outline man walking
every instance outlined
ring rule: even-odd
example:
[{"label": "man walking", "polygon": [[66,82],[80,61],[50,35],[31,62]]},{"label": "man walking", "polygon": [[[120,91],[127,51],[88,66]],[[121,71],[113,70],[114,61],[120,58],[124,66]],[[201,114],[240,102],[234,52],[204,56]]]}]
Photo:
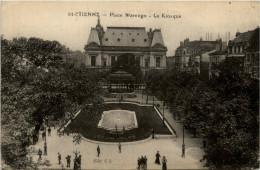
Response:
[{"label": "man walking", "polygon": [[162,163],[162,170],[167,170],[167,164],[166,166],[167,160],[165,157],[166,156],[163,156]]},{"label": "man walking", "polygon": [[98,156],[97,154],[98,158],[100,154],[100,149],[99,144],[97,148],[97,152]]},{"label": "man walking", "polygon": [[145,155],[144,160],[144,169],[146,170],[147,168],[147,157]]},{"label": "man walking", "polygon": [[138,170],[139,170],[141,165],[141,160],[139,156],[137,163],[138,163]]},{"label": "man walking", "polygon": [[62,154],[58,153],[58,158],[59,166],[61,163],[61,155]]},{"label": "man walking", "polygon": [[48,136],[52,135],[51,134],[51,128],[49,126],[48,131]]},{"label": "man walking", "polygon": [[71,156],[69,155],[68,154],[66,158],[67,162],[67,168],[70,168]]},{"label": "man walking", "polygon": [[119,153],[121,153],[121,145],[120,141],[118,145]]},{"label": "man walking", "polygon": [[41,155],[42,157],[42,153],[41,149],[39,149],[38,154],[39,155],[39,159],[37,160],[41,160],[42,159]]}]

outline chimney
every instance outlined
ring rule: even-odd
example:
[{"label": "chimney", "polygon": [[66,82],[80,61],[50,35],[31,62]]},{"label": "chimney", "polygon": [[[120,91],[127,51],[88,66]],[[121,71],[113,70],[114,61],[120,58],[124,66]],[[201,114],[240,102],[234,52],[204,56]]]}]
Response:
[{"label": "chimney", "polygon": [[184,41],[184,48],[189,42],[189,38],[186,38]]},{"label": "chimney", "polygon": [[184,43],[182,42],[180,42],[180,46],[183,47],[184,47]]},{"label": "chimney", "polygon": [[236,38],[240,33],[239,30],[236,34]]}]

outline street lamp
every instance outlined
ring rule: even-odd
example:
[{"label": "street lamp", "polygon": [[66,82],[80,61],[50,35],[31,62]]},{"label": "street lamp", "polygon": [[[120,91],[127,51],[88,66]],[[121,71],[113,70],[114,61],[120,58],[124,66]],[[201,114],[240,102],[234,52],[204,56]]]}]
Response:
[{"label": "street lamp", "polygon": [[153,106],[154,104],[154,94],[153,96]]},{"label": "street lamp", "polygon": [[184,137],[184,124],[183,126],[183,139],[182,152],[182,157],[185,158],[185,150]]},{"label": "street lamp", "polygon": [[44,149],[44,155],[47,155],[47,142],[46,137],[47,139],[46,126],[46,120],[45,118],[44,125],[45,123],[44,128],[45,136]]}]

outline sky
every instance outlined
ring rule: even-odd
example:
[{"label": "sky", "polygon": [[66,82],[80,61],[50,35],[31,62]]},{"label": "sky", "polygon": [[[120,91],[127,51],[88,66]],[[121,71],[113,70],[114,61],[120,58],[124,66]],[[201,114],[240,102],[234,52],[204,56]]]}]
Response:
[{"label": "sky", "polygon": [[[165,45],[168,49],[167,56],[173,56],[177,47],[179,46],[180,42],[187,38],[191,41],[200,39],[201,36],[205,41],[206,33],[211,34],[212,40],[216,40],[220,36],[224,42],[226,39],[226,33],[230,31],[230,40],[234,38],[237,31],[242,32],[255,29],[259,24],[260,19],[259,2],[219,2],[193,2],[187,1],[185,2],[2,2],[1,7],[1,34],[7,39],[11,39],[14,37],[37,37],[46,40],[56,40],[72,50],[79,50],[83,52],[88,39],[91,27],[95,27],[97,23],[97,16],[79,16],[79,12],[92,13],[99,13],[101,24],[104,28],[111,26],[136,27],[146,27],[147,31],[151,28],[161,29]],[[126,17],[125,13],[133,14],[146,15],[146,18],[132,17]],[[171,18],[165,18],[161,15],[171,16]],[[174,18],[174,15],[181,16],[180,18]],[[78,16],[74,15],[78,12]]]}]

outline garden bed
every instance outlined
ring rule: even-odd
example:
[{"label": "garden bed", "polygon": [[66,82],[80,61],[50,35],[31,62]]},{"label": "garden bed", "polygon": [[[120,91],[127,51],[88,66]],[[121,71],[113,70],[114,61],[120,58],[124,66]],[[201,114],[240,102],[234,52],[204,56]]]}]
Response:
[{"label": "garden bed", "polygon": [[[109,142],[116,142],[120,141],[122,142],[135,141],[144,139],[148,138],[151,134],[151,129],[154,129],[155,134],[160,134],[171,135],[171,134],[167,127],[163,124],[162,120],[152,106],[139,106],[135,104],[122,103],[120,104],[114,103],[105,104],[98,109],[94,109],[94,107],[90,108],[89,106],[83,109],[79,115],[65,128],[65,133],[79,133],[86,138],[93,140]],[[136,115],[138,126],[138,128],[133,129],[122,132],[113,132],[100,128],[98,128],[98,124],[101,118],[103,111],[114,110],[118,109],[134,111]]]}]

